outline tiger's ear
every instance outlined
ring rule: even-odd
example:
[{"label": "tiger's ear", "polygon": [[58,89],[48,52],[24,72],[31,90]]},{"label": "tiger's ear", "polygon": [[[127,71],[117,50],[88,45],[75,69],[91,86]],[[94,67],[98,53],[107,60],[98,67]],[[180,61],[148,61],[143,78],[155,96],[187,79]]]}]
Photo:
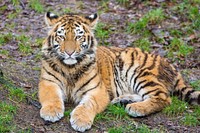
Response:
[{"label": "tiger's ear", "polygon": [[89,21],[89,26],[93,29],[94,29],[98,21],[99,17],[97,14],[97,13],[84,17],[88,20],[89,20],[88,23]]},{"label": "tiger's ear", "polygon": [[47,26],[51,27],[52,26],[58,22],[59,16],[56,15],[50,12],[47,12],[45,15],[45,21],[47,25]]}]

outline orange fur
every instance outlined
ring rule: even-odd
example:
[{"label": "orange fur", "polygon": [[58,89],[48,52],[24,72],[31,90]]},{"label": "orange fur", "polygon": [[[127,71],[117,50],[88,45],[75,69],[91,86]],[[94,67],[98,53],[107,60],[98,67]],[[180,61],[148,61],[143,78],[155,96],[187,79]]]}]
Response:
[{"label": "orange fur", "polygon": [[42,47],[43,55],[41,75],[39,86],[39,99],[42,106],[40,114],[43,119],[55,122],[63,117],[64,107],[64,100],[73,102],[77,105],[71,114],[70,123],[75,130],[83,132],[91,127],[96,114],[102,112],[110,102],[114,103],[118,102],[127,104],[125,109],[128,114],[135,117],[148,115],[161,110],[171,103],[170,94],[176,94],[181,98],[193,104],[200,104],[200,92],[194,90],[185,84],[179,72],[177,72],[173,66],[167,62],[167,60],[157,55],[149,54],[140,50],[139,48],[124,48],[97,46],[97,42],[93,34],[93,30],[98,19],[96,14],[85,17],[71,14],[59,17],[47,12],[46,19],[46,23],[52,27]]}]

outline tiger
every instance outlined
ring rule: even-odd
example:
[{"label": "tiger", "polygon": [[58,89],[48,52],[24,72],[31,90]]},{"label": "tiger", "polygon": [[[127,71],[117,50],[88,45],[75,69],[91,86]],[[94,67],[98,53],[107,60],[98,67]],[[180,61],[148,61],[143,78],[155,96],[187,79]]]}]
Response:
[{"label": "tiger", "polygon": [[38,95],[41,106],[40,113],[40,117],[46,121],[55,122],[60,120],[64,115],[65,107],[64,102],[73,102],[76,106],[70,114],[70,123],[72,128],[76,131],[83,132],[91,128],[95,117],[97,114],[103,112],[109,104],[123,104],[126,112],[132,117],[140,117],[147,116],[153,113],[158,112],[171,104],[171,95],[176,95],[182,100],[184,100],[191,104],[200,105],[200,91],[195,90],[185,82],[180,72],[165,58],[158,55],[146,52],[136,47],[129,47],[123,48],[111,46],[98,46],[97,40],[95,37],[95,27],[98,23],[99,17],[97,13],[90,15],[69,14],[59,15],[49,12],[45,13],[45,21],[49,30],[47,37],[44,40],[42,48],[42,56],[41,75],[40,75]]}]

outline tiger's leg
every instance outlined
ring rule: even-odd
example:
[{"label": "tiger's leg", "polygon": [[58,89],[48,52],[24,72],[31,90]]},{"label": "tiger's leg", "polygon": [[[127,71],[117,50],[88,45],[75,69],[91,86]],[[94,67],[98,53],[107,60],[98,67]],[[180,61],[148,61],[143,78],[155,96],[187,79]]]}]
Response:
[{"label": "tiger's leg", "polygon": [[90,129],[93,123],[93,121],[97,113],[99,113],[103,111],[109,103],[110,102],[108,93],[105,89],[101,88],[102,89],[98,88],[91,90],[86,93],[83,97],[81,101],[77,107],[71,112],[71,116],[70,121],[71,125],[74,129],[74,130],[78,131],[83,132],[88,129]]},{"label": "tiger's leg", "polygon": [[127,104],[126,109],[125,109],[129,115],[133,116],[134,117],[145,116],[154,113],[158,111],[161,111],[164,107],[168,106],[171,102],[171,98],[168,95],[168,94],[162,91],[163,89],[159,88],[161,89],[156,88],[155,90],[148,90],[148,88],[144,89],[149,91],[144,92],[142,96],[144,99],[144,101],[137,102],[129,104]]},{"label": "tiger's leg", "polygon": [[44,120],[54,122],[60,120],[64,115],[64,106],[63,95],[61,89],[57,84],[46,80],[41,80],[39,84],[39,100],[42,106],[42,108],[40,110],[40,115]]}]

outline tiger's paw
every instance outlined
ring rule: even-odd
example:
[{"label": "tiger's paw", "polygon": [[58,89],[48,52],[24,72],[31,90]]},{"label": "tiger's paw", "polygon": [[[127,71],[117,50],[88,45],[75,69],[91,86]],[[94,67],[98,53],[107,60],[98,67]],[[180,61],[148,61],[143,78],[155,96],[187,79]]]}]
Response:
[{"label": "tiger's paw", "polygon": [[124,106],[124,107],[128,104],[136,102],[142,101],[142,97],[136,94],[126,94],[128,95],[124,95],[114,98],[111,102],[111,104],[115,104],[119,103],[119,104]]},{"label": "tiger's paw", "polygon": [[125,109],[128,114],[133,117],[141,117],[147,115],[145,113],[145,109],[144,109],[141,107],[136,104],[138,103],[133,103],[131,104],[127,104],[126,108]]},{"label": "tiger's paw", "polygon": [[40,111],[40,117],[44,119],[46,121],[55,122],[61,119],[64,115],[64,106],[47,105],[47,106],[42,107]]},{"label": "tiger's paw", "polygon": [[91,128],[91,127],[93,123],[93,119],[94,119],[91,113],[88,113],[91,111],[87,112],[89,111],[87,110],[82,106],[79,105],[79,106],[74,109],[71,113],[70,123],[74,130],[81,132],[83,132]]}]

